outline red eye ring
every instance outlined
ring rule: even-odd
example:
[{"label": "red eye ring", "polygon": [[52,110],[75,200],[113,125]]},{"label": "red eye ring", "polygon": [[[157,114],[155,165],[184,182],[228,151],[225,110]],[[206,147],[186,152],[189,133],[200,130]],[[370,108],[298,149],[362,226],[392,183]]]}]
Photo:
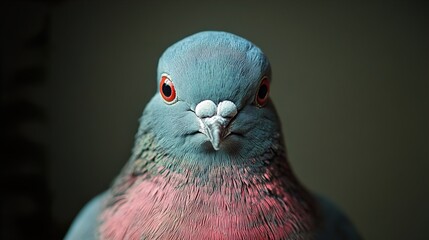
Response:
[{"label": "red eye ring", "polygon": [[163,99],[167,104],[171,104],[177,101],[175,88],[173,83],[170,79],[170,77],[166,74],[162,74],[160,83],[159,88],[160,93]]},{"label": "red eye ring", "polygon": [[269,80],[267,76],[264,76],[262,79],[255,97],[255,102],[258,107],[263,107],[267,102],[269,98],[270,84]]}]

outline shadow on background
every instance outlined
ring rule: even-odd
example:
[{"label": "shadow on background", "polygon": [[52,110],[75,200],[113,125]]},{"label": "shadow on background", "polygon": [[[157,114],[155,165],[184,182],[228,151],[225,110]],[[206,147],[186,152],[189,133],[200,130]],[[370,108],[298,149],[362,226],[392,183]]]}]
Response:
[{"label": "shadow on background", "polygon": [[243,36],[262,48],[271,60],[273,73],[272,97],[282,120],[291,163],[302,182],[312,190],[327,195],[346,211],[366,239],[424,239],[429,213],[429,174],[429,103],[429,46],[428,5],[419,1],[348,3],[341,1],[314,2],[246,1],[218,1],[204,4],[200,1],[157,1],[131,1],[122,4],[118,1],[40,1],[2,1],[2,56],[1,67],[2,183],[4,194],[1,200],[1,239],[61,239],[75,215],[85,202],[107,188],[129,156],[138,119],[146,103],[154,93],[157,60],[166,47],[188,35],[203,30],[224,30]]}]

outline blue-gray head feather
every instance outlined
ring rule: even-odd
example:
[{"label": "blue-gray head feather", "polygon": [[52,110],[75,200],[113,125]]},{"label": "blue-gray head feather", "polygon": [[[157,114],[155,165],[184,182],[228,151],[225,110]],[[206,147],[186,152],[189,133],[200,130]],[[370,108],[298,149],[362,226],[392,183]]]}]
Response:
[{"label": "blue-gray head feather", "polygon": [[[163,74],[167,74],[174,84],[177,95],[177,101],[172,104],[166,104],[159,92],[152,98],[145,110],[142,118],[136,146],[138,146],[139,137],[144,133],[152,132],[159,147],[173,157],[189,159],[191,161],[202,161],[202,156],[215,162],[221,162],[226,159],[248,159],[262,154],[274,144],[281,142],[281,134],[280,125],[274,108],[270,100],[264,107],[256,106],[255,99],[261,80],[264,76],[271,80],[271,73],[269,61],[261,50],[249,41],[230,33],[208,31],[192,35],[174,44],[165,51],[159,61],[157,77],[159,86],[160,80]],[[232,102],[236,107],[237,113],[229,123],[228,129],[232,133],[224,138],[217,149],[211,143],[207,136],[201,133],[201,120],[195,115],[195,107],[204,100],[209,100],[216,105],[224,101]]]}]

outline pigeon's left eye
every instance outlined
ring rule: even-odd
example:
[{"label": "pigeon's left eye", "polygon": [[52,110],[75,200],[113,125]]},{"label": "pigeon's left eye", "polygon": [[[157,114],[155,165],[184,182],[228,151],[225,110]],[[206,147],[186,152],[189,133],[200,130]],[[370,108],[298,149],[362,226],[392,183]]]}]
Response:
[{"label": "pigeon's left eye", "polygon": [[167,104],[171,104],[176,102],[177,100],[175,88],[173,83],[170,79],[170,77],[166,74],[162,74],[159,89],[160,93],[163,99]]},{"label": "pigeon's left eye", "polygon": [[264,76],[262,79],[259,86],[258,91],[255,97],[255,103],[260,107],[264,106],[267,102],[268,100],[270,87],[268,77]]}]

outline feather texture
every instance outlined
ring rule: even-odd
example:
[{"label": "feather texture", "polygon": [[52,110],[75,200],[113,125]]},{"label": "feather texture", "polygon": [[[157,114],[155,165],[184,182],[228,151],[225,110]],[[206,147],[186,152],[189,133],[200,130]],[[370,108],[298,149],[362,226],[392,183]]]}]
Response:
[{"label": "feather texture", "polygon": [[177,159],[173,159],[159,149],[150,134],[146,134],[141,138],[145,143],[140,155],[125,168],[123,174],[116,182],[112,189],[110,203],[101,218],[100,234],[102,239],[287,239],[308,239],[316,226],[316,211],[313,200],[296,180],[288,167],[281,145],[276,145],[266,151],[263,155],[245,162],[232,163],[206,167]]},{"label": "feather texture", "polygon": [[[268,96],[271,73],[269,61],[259,48],[250,42],[233,34],[222,32],[202,32],[188,37],[169,47],[161,56],[158,67],[158,91],[166,91],[153,97],[143,112],[132,155],[108,192],[92,201],[78,217],[67,235],[67,239],[107,239],[111,240],[126,239],[359,239],[358,235],[344,214],[326,200],[314,197],[302,186],[294,175],[287,160],[280,122],[273,104]],[[165,96],[170,96],[174,84],[174,101],[165,101]],[[163,85],[162,76],[168,76],[170,86]],[[257,101],[258,97],[264,99],[263,105]],[[261,84],[266,84],[263,91],[259,92]]]}]

